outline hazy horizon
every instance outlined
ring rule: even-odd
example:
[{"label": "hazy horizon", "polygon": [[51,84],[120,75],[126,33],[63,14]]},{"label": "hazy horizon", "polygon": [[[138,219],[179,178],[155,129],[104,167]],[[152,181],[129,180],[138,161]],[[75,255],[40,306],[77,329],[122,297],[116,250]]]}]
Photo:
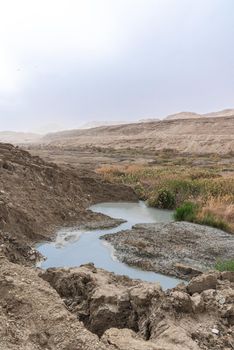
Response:
[{"label": "hazy horizon", "polygon": [[28,131],[41,132],[47,128],[67,129],[76,128],[88,122],[97,121],[135,121],[140,119],[157,118],[183,111],[205,113],[234,107],[234,24],[234,2],[230,0],[119,0],[59,0],[43,0],[37,3],[27,0],[9,0],[1,5],[0,25],[0,130]]}]

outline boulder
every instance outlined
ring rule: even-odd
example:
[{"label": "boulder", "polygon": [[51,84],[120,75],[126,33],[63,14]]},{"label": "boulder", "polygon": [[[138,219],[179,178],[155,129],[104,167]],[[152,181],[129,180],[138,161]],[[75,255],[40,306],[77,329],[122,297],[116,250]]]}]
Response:
[{"label": "boulder", "polygon": [[205,290],[212,289],[216,289],[217,283],[217,281],[219,276],[218,272],[217,274],[211,273],[206,273],[208,274],[203,274],[200,276],[193,278],[188,285],[187,288],[189,294],[192,295],[195,293],[200,293]]}]

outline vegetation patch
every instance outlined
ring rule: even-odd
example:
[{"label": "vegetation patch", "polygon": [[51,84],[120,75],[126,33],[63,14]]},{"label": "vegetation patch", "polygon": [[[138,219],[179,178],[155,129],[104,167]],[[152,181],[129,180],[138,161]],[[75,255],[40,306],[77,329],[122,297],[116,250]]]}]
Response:
[{"label": "vegetation patch", "polygon": [[217,166],[209,167],[205,168],[185,165],[180,165],[173,163],[170,165],[162,165],[145,166],[139,165],[117,166],[104,166],[96,171],[110,181],[126,184],[132,186],[138,195],[139,199],[146,200],[149,206],[165,209],[176,209],[175,219],[189,221],[211,226],[230,232],[234,232],[234,175],[229,173],[229,176],[223,175],[222,169]]},{"label": "vegetation patch", "polygon": [[215,268],[219,271],[223,272],[224,271],[229,271],[234,272],[234,260],[228,260],[224,261],[218,261],[215,266]]},{"label": "vegetation patch", "polygon": [[174,193],[166,189],[161,189],[160,191],[159,189],[157,196],[155,197],[151,197],[149,198],[148,203],[151,207],[155,207],[165,209],[172,209],[175,207],[176,199]]},{"label": "vegetation patch", "polygon": [[194,203],[188,202],[183,203],[180,207],[176,208],[176,210],[174,214],[174,219],[177,221],[186,221],[195,222],[198,210],[198,206]]}]

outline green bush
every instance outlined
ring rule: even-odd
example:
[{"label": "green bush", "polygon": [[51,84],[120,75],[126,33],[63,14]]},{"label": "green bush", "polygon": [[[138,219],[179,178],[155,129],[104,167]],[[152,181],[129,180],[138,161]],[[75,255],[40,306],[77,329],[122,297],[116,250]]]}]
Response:
[{"label": "green bush", "polygon": [[161,189],[163,190],[159,190],[157,195],[158,196],[149,198],[148,203],[150,206],[159,208],[164,209],[172,209],[174,208],[176,203],[175,196],[173,193],[165,189]]},{"label": "green bush", "polygon": [[195,220],[198,209],[198,206],[195,204],[191,202],[186,202],[177,208],[174,214],[174,219],[177,221],[188,221],[192,222]]},{"label": "green bush", "polygon": [[215,267],[217,270],[222,272],[223,271],[234,271],[234,260],[228,260],[226,261],[218,261],[215,266]]}]

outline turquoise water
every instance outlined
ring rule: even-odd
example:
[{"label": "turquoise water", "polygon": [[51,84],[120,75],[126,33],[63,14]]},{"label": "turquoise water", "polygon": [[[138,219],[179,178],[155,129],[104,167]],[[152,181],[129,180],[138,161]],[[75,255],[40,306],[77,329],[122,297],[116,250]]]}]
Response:
[{"label": "turquoise water", "polygon": [[95,212],[106,214],[114,218],[120,218],[127,221],[115,228],[109,229],[81,230],[73,228],[62,229],[58,231],[54,242],[48,242],[40,244],[37,248],[47,259],[40,264],[41,268],[58,267],[72,267],[91,262],[97,267],[102,268],[120,275],[126,275],[133,278],[151,282],[159,282],[164,289],[174,287],[181,281],[175,278],[148,271],[144,271],[130,266],[117,260],[114,255],[114,250],[110,244],[103,240],[100,240],[99,237],[107,233],[115,233],[124,230],[129,229],[134,225],[138,223],[145,223],[168,222],[172,221],[172,212],[153,208],[147,207],[144,202],[132,203],[119,203],[103,203],[91,206],[90,209]]}]

